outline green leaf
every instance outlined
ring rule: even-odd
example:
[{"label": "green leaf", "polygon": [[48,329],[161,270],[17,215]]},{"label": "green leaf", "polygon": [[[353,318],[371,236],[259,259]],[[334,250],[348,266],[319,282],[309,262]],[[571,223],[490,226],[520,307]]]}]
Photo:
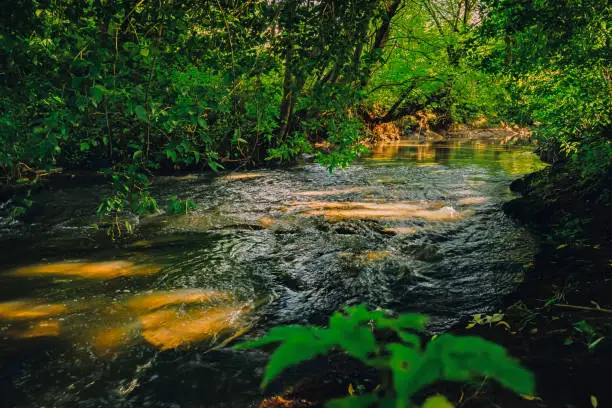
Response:
[{"label": "green leaf", "polygon": [[605,337],[600,337],[588,345],[588,349],[591,350],[595,348],[599,343],[605,339]]},{"label": "green leaf", "polygon": [[[534,385],[533,376],[508,355],[503,347],[477,337],[458,337],[448,334],[438,336],[431,340],[425,349],[421,350],[421,337],[413,331],[423,327],[428,319],[420,315],[404,314],[395,319],[386,317],[384,311],[378,310],[371,311],[364,305],[345,308],[342,312],[335,312],[330,319],[328,329],[309,326],[284,326],[271,329],[267,335],[258,340],[238,345],[238,350],[281,343],[271,357],[262,382],[262,388],[289,367],[339,348],[371,367],[391,372],[393,388],[383,391],[396,398],[379,398],[378,394],[355,396],[328,402],[327,407],[368,407],[375,404],[383,408],[391,408],[412,406],[414,395],[425,387],[440,380],[467,381],[484,377],[495,379],[503,385],[524,395],[533,393]],[[389,343],[382,353],[370,328],[374,325],[381,329],[385,328],[396,332],[403,343]],[[425,406],[429,408],[447,408],[452,406],[443,396],[436,396],[427,400]],[[183,201],[179,201],[183,210]],[[189,204],[185,199],[184,206]]]},{"label": "green leaf", "polygon": [[95,106],[100,105],[99,104],[102,100],[104,96],[105,91],[104,88],[98,85],[96,85],[91,88],[91,93],[92,101],[94,105]]},{"label": "green leaf", "polygon": [[[413,348],[396,343],[392,343],[386,347],[391,356],[389,361],[389,365],[392,370],[394,387],[397,393],[398,398],[404,401],[408,401],[413,394],[424,385],[428,384],[437,380],[437,371],[433,365],[427,367],[421,352]],[[434,372],[434,378],[430,378],[419,370],[424,366]]]},{"label": "green leaf", "polygon": [[421,348],[421,339],[418,335],[404,331],[396,331],[397,334],[403,342],[416,348],[419,349]]},{"label": "green leaf", "polygon": [[312,326],[289,325],[291,326],[280,326],[274,327],[263,337],[257,340],[240,343],[235,346],[235,349],[247,349],[260,347],[264,345],[281,342],[296,336],[302,336],[306,338],[311,336]]},{"label": "green leaf", "polygon": [[535,390],[535,382],[532,374],[509,356],[503,347],[478,337],[458,337],[448,334],[443,334],[429,344],[426,350],[427,358],[431,360],[438,358],[443,363],[445,379],[456,381],[463,381],[479,377],[491,377],[504,386],[520,394],[533,394]]},{"label": "green leaf", "polygon": [[166,157],[172,161],[173,163],[177,161],[177,155],[176,151],[170,149],[166,149],[165,151]]},{"label": "green leaf", "polygon": [[370,329],[365,327],[362,327],[353,329],[352,331],[336,337],[338,344],[350,355],[361,360],[366,360],[370,355],[376,351],[376,341]]},{"label": "green leaf", "polygon": [[319,342],[312,338],[303,338],[298,339],[293,339],[282,344],[274,353],[270,359],[266,368],[264,377],[261,386],[265,387],[278,375],[287,368],[298,364],[320,355],[326,354],[331,349],[326,343]]},{"label": "green leaf", "polygon": [[261,386],[264,387],[274,378],[288,367],[295,365],[319,355],[327,353],[334,345],[325,338],[326,330],[308,326],[281,326],[271,329],[267,335],[258,340],[237,345],[236,348],[239,349],[258,347],[269,344],[281,342],[281,344],[276,350],[268,363]]},{"label": "green leaf", "polygon": [[142,121],[148,121],[148,117],[146,108],[144,106],[140,105],[136,105],[134,108],[134,112],[137,118]]},{"label": "green leaf", "polygon": [[447,400],[447,398],[441,395],[434,395],[436,396],[429,397],[425,402],[422,407],[423,408],[454,408],[454,405]]},{"label": "green leaf", "polygon": [[364,319],[364,315],[363,310],[357,309],[347,309],[350,313],[348,316],[340,313],[336,313],[330,318],[329,329],[330,334],[335,342],[343,348],[348,354],[361,360],[366,360],[370,353],[374,353],[376,349],[376,342],[370,328],[359,325],[369,322],[369,319]]},{"label": "green leaf", "polygon": [[80,85],[83,79],[82,77],[74,76],[71,81],[71,87],[74,89],[78,88]]},{"label": "green leaf", "polygon": [[377,394],[366,394],[364,395],[356,396],[352,396],[345,398],[332,400],[328,401],[325,405],[326,408],[367,408],[373,405],[377,402],[378,398]]},{"label": "green leaf", "polygon": [[403,314],[395,318],[383,318],[378,321],[378,328],[389,328],[396,331],[400,331],[404,329],[423,330],[425,326],[428,321],[427,317],[420,314],[409,313],[407,314]]},{"label": "green leaf", "polygon": [[216,172],[217,171],[224,168],[221,164],[211,159],[209,159],[207,163],[208,163],[208,165],[212,170]]}]

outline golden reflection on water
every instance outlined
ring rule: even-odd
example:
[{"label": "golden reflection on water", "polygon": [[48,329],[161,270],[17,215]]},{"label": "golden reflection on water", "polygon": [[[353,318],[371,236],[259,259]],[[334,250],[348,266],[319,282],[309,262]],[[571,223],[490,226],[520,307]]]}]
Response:
[{"label": "golden reflection on water", "polygon": [[138,334],[136,330],[138,327],[136,322],[132,324],[125,324],[124,326],[110,327],[103,327],[90,333],[88,342],[93,346],[94,351],[98,354],[105,354],[105,353],[117,351],[118,348],[125,346],[137,339]]},{"label": "golden reflection on water", "polygon": [[229,293],[216,291],[197,289],[185,289],[181,290],[153,292],[147,294],[137,295],[127,302],[127,306],[132,310],[136,312],[145,312],[154,310],[169,305],[177,305],[199,303],[208,303],[221,300],[226,301],[232,300],[232,296]]},{"label": "golden reflection on water", "polygon": [[64,305],[60,304],[41,304],[32,300],[18,300],[20,301],[15,301],[0,303],[0,319],[7,320],[31,320],[45,318],[62,314],[68,312],[68,308]]},{"label": "golden reflection on water", "polygon": [[221,177],[221,179],[228,181],[244,180],[248,180],[258,178],[264,177],[265,175],[261,173],[235,173],[233,174],[229,174]]},{"label": "golden reflection on water", "polygon": [[263,217],[259,219],[258,222],[261,226],[267,229],[272,228],[276,223],[276,222],[273,218],[269,217]]},{"label": "golden reflection on water", "polygon": [[415,163],[415,166],[418,167],[434,167],[439,165],[439,163],[435,162],[424,162],[420,163]]},{"label": "golden reflection on water", "polygon": [[238,329],[243,321],[239,318],[248,308],[226,303],[234,299],[230,293],[217,291],[196,289],[182,289],[182,290],[154,292],[136,295],[124,303],[125,308],[116,310],[108,316],[108,320],[113,319],[115,325],[99,327],[90,332],[88,341],[99,355],[111,352],[115,352],[137,340],[140,336],[151,345],[163,350],[189,345],[210,338],[214,339],[221,334]]},{"label": "golden reflection on water", "polygon": [[441,163],[461,163],[474,164],[493,169],[500,169],[511,175],[521,175],[540,170],[547,165],[541,162],[537,156],[526,148],[510,148],[504,145],[496,145],[486,141],[470,140],[451,140],[440,143],[420,143],[410,140],[404,140],[397,142],[378,145],[372,148],[370,156],[365,160],[382,164],[400,159],[413,161],[416,167],[429,166],[435,166]]},{"label": "golden reflection on water", "polygon": [[386,228],[382,231],[399,235],[409,235],[414,234],[419,230],[415,227],[388,227],[390,228]]},{"label": "golden reflection on water", "polygon": [[201,341],[209,338],[213,339],[226,330],[239,328],[239,317],[246,310],[242,306],[220,306],[203,310],[191,310],[187,311],[175,310],[160,310],[140,316],[140,321],[143,329],[142,335],[145,340],[154,346],[162,350],[171,349]]},{"label": "golden reflection on water", "polygon": [[19,268],[12,272],[11,275],[25,277],[50,275],[86,278],[93,279],[112,279],[125,276],[135,276],[150,275],[159,272],[161,267],[153,265],[138,265],[128,261],[109,261],[105,262],[62,262],[46,264],[41,264]]},{"label": "golden reflection on water", "polygon": [[412,154],[417,161],[435,161],[436,155],[437,153],[435,148],[440,146],[429,144],[420,144],[409,141],[400,141],[400,142],[380,144],[371,149],[371,153],[367,160],[376,161],[385,161],[395,159],[402,150],[406,148],[411,148],[415,150]]},{"label": "golden reflection on water", "polygon": [[459,200],[459,204],[466,205],[477,205],[486,203],[489,200],[485,197],[464,197],[466,198],[462,198]]},{"label": "golden reflection on water", "polygon": [[374,203],[366,202],[322,202],[313,201],[309,202],[295,202],[291,205],[298,207],[304,206],[310,209],[301,212],[301,214],[314,216],[321,215],[333,220],[354,219],[406,220],[415,218],[424,219],[432,221],[444,221],[457,220],[463,218],[467,213],[466,211],[460,212],[451,207],[445,206],[440,202],[431,202],[427,201],[421,202]]},{"label": "golden reflection on water", "polygon": [[535,153],[523,152],[519,154],[512,154],[504,155],[499,158],[499,165],[507,174],[514,175],[521,175],[541,170],[548,166],[547,164],[539,160]]},{"label": "golden reflection on water", "polygon": [[293,193],[293,195],[298,196],[318,197],[322,197],[334,195],[339,195],[357,193],[372,191],[374,188],[365,186],[363,187],[348,187],[343,189],[327,190],[318,190],[299,192]]},{"label": "golden reflection on water", "polygon": [[369,262],[377,262],[382,261],[388,258],[392,255],[391,251],[383,250],[377,251],[364,251],[366,252],[356,254],[351,252],[343,252],[337,255],[342,258],[354,261]]},{"label": "golden reflection on water", "polygon": [[17,338],[24,339],[42,337],[55,337],[60,335],[60,325],[58,321],[53,321],[41,321],[33,323],[29,328],[15,336]]},{"label": "golden reflection on water", "polygon": [[[84,340],[99,355],[115,352],[130,345],[140,337],[159,349],[164,350],[192,344],[207,339],[215,339],[222,334],[234,332],[234,336],[237,337],[236,329],[245,326],[246,321],[240,318],[250,309],[244,305],[228,304],[234,300],[230,293],[212,290],[194,289],[171,290],[138,294],[119,302],[83,302],[75,305],[74,309],[70,310],[63,304],[47,304],[33,300],[22,300],[0,303],[0,320],[20,322],[16,328],[8,326],[4,333],[8,338],[21,339],[66,335]],[[102,323],[92,327],[85,321],[79,321],[72,318],[63,332],[60,327],[63,319],[55,320],[48,319],[79,310],[86,320],[97,314],[93,321],[101,319]],[[87,325],[82,334],[74,331],[83,328],[82,323]]]}]

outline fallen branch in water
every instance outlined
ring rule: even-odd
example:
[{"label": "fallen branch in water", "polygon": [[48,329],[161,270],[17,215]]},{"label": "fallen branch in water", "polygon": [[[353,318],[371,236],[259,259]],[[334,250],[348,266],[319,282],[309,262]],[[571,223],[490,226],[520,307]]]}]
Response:
[{"label": "fallen branch in water", "polygon": [[574,305],[564,304],[555,304],[554,306],[568,309],[572,309],[586,311],[597,311],[607,313],[612,313],[612,309],[607,309],[596,307],[590,307]]}]

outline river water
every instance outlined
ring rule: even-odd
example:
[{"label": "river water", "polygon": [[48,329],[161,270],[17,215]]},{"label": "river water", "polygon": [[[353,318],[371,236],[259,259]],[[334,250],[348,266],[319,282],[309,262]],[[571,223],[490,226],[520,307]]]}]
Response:
[{"label": "river water", "polygon": [[274,325],[299,323],[324,324],[331,313],[344,305],[364,303],[394,312],[417,311],[432,316],[431,331],[443,330],[467,315],[494,310],[521,279],[523,265],[530,262],[535,250],[534,236],[505,216],[500,205],[512,197],[507,187],[511,180],[544,167],[530,149],[480,141],[451,141],[432,145],[405,141],[376,147],[368,157],[332,174],[317,164],[303,164],[286,169],[156,178],[152,190],[162,204],[170,195],[192,199],[198,209],[182,215],[158,215],[132,221],[136,232],[110,245],[94,213],[106,187],[98,185],[55,188],[35,195],[37,210],[24,221],[9,223],[6,217],[0,218],[0,258],[4,267],[0,279],[0,382],[4,407],[246,407],[261,396],[258,386],[267,355],[261,351],[237,352],[230,347],[239,339],[257,337]]}]

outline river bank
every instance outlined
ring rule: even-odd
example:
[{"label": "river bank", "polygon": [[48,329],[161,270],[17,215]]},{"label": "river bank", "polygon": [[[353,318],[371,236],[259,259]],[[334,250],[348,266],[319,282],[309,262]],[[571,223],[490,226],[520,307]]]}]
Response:
[{"label": "river bank", "polygon": [[[604,178],[598,185],[584,184],[566,166],[561,164],[527,176],[514,182],[511,187],[523,196],[505,204],[506,212],[536,231],[540,237],[539,248],[533,263],[525,267],[525,279],[516,292],[505,298],[504,320],[507,324],[495,324],[491,327],[478,327],[471,331],[505,346],[536,374],[538,399],[512,403],[512,406],[582,407],[608,406],[612,401],[612,393],[608,385],[612,372],[609,364],[612,359],[612,305],[610,294],[612,287],[611,202],[605,191],[611,184]],[[497,399],[495,395],[489,395],[493,401]]]}]

